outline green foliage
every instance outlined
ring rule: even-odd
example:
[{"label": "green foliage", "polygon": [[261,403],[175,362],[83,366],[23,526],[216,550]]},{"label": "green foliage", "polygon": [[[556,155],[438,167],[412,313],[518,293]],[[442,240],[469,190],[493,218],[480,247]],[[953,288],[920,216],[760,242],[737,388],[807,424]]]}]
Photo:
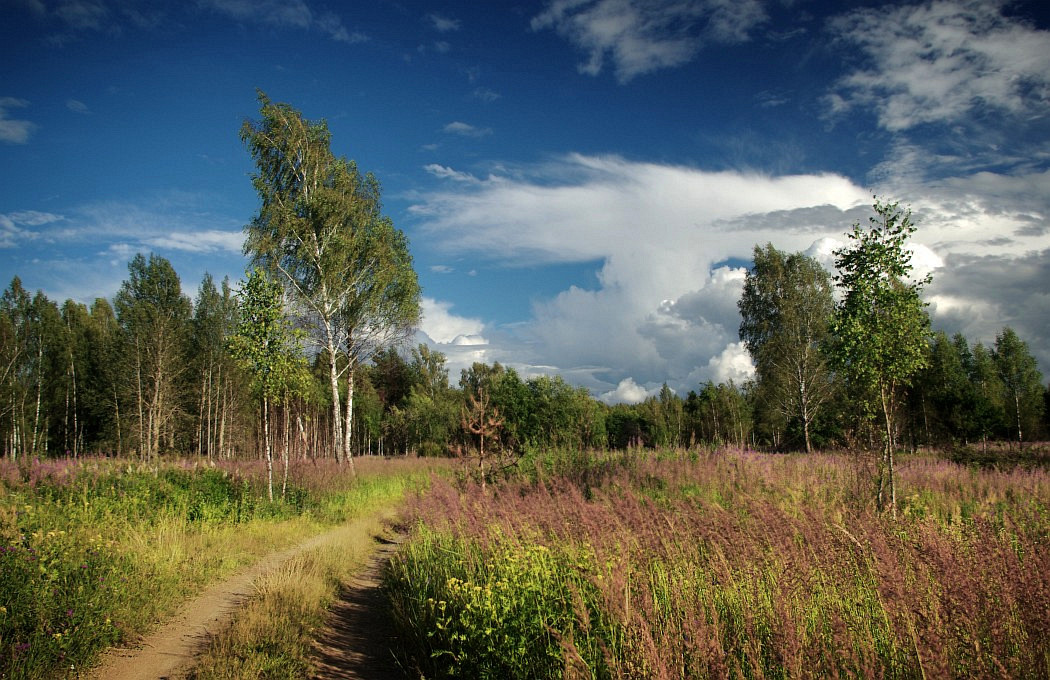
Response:
[{"label": "green foliage", "polygon": [[916,230],[908,210],[900,208],[898,203],[884,204],[876,200],[868,229],[856,224],[848,235],[852,245],[836,252],[837,282],[844,295],[834,317],[835,353],[839,365],[859,388],[880,398],[882,393],[910,383],[913,376],[926,365],[929,331],[929,319],[920,295],[923,286],[931,281],[929,276],[914,282],[909,280],[912,271],[911,254],[906,247],[907,240]]},{"label": "green foliage", "polygon": [[297,384],[304,380],[305,362],[300,353],[299,336],[285,316],[282,284],[269,278],[263,270],[255,268],[250,272],[239,296],[239,322],[235,333],[229,340],[229,349],[232,355],[251,372],[257,391],[269,399],[281,399],[287,391],[293,391]]},{"label": "green foliage", "polygon": [[264,494],[265,479],[258,469],[245,464],[236,468],[141,465],[89,458],[81,463],[33,463],[22,482],[13,465],[0,461],[0,676],[13,678],[54,677],[73,666],[75,676],[107,645],[130,641],[202,584],[254,558],[250,536],[265,535],[264,552],[283,535],[288,538],[316,531],[318,524],[340,524],[391,501],[419,484],[420,470],[393,468],[388,461],[377,474],[365,468],[355,481],[333,466],[305,466],[295,472],[287,498],[267,501]]},{"label": "green foliage", "polygon": [[405,339],[420,319],[420,290],[405,235],[382,213],[379,182],[371,173],[362,176],[354,162],[334,156],[330,148],[330,134],[326,122],[309,122],[289,104],[273,103],[260,91],[260,122],[244,122],[240,134],[257,167],[252,180],[261,202],[259,212],[246,227],[245,251],[255,262],[280,275],[311,328],[312,339],[328,353],[332,404],[332,437],[340,460],[350,442],[352,398],[347,396],[346,432],[340,407],[338,358],[344,356],[348,385],[352,387],[355,366],[378,349]]},{"label": "green foliage", "polygon": [[[136,442],[140,455],[148,459],[160,454],[163,442],[162,435],[168,432],[171,422],[179,412],[176,392],[179,378],[185,366],[187,327],[191,307],[190,302],[182,293],[179,278],[168,260],[153,254],[147,259],[139,253],[128,264],[129,277],[123,284],[114,301],[117,318],[122,330],[122,350],[130,360],[123,363],[124,375],[120,376],[126,393],[124,398],[133,405],[137,413]],[[169,436],[167,443],[172,448],[174,443]]]},{"label": "green foliage", "polygon": [[758,384],[755,394],[760,401],[759,411],[773,411],[779,417],[774,419],[773,427],[797,419],[801,424],[804,445],[807,452],[812,449],[810,429],[834,391],[830,370],[822,349],[834,309],[830,276],[817,262],[801,253],[787,255],[768,244],[764,248],[756,246],[753,255],[754,265],[747,275],[739,306],[742,318],[740,334],[756,365]]},{"label": "green foliage", "polygon": [[1038,369],[1036,360],[1031,354],[1026,343],[1020,339],[1010,327],[1006,327],[996,338],[993,356],[997,371],[1005,389],[1007,410],[1011,417],[1011,424],[1015,426],[1017,442],[1024,441],[1026,431],[1031,439],[1032,432],[1038,429],[1043,410],[1042,387],[1042,375]]},{"label": "green foliage", "polygon": [[[931,280],[929,276],[914,282],[909,280],[912,271],[911,254],[905,245],[915,230],[909,210],[901,209],[897,203],[885,204],[876,199],[868,230],[856,223],[849,237],[853,245],[836,252],[837,282],[843,293],[833,324],[835,361],[847,378],[856,399],[867,406],[869,416],[882,412],[883,464],[889,490],[889,506],[896,516],[896,491],[893,454],[896,444],[896,412],[900,389],[910,384],[914,376],[927,365],[930,322],[920,295],[923,286]],[[884,477],[880,473],[876,495],[880,506],[884,504]]]}]

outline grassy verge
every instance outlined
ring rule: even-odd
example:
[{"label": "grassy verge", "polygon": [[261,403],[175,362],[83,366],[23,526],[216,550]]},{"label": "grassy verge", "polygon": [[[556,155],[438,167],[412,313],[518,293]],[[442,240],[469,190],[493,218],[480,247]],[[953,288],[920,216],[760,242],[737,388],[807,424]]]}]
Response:
[{"label": "grassy verge", "polygon": [[246,605],[238,611],[229,627],[214,637],[207,651],[200,660],[192,676],[198,680],[264,678],[272,679],[309,677],[311,645],[318,630],[323,626],[326,609],[334,600],[343,584],[364,565],[374,548],[373,537],[383,529],[382,519],[377,515],[353,521],[334,543],[305,552],[260,579],[255,585],[256,593]]},{"label": "grassy verge", "polygon": [[0,677],[16,678],[74,676],[107,646],[134,640],[200,588],[267,554],[350,518],[390,484],[385,479],[399,479],[409,472],[401,465],[383,461],[359,461],[357,479],[335,464],[302,464],[293,469],[287,494],[271,503],[265,499],[263,468],[255,463],[215,465],[181,462],[147,465],[100,459],[75,461],[48,461],[20,468],[0,462]]},{"label": "grassy verge", "polygon": [[720,455],[623,461],[578,484],[579,476],[542,476],[482,493],[476,488],[436,484],[417,507],[418,527],[386,573],[385,584],[409,647],[409,663],[424,677],[529,678],[586,678],[1047,677],[1050,671],[1050,472],[979,470],[941,461],[915,460],[902,465],[900,520],[876,514],[867,501],[870,483],[849,456]]}]

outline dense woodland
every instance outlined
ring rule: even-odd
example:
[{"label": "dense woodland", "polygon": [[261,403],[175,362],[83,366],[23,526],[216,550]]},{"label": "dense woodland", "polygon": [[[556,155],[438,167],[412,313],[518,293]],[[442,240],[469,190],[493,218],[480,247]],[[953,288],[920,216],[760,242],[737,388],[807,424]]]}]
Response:
[{"label": "dense woodland", "polygon": [[[7,458],[96,454],[149,457],[174,454],[224,458],[262,455],[261,403],[249,370],[229,351],[241,315],[237,285],[204,278],[191,301],[171,265],[159,256],[138,256],[129,263],[129,276],[112,302],[101,297],[88,307],[69,299],[59,305],[40,292],[30,293],[14,278],[0,300],[0,447]],[[355,375],[352,454],[394,454],[449,455],[478,443],[469,428],[470,395],[483,394],[502,422],[493,431],[493,446],[519,451],[528,447],[685,446],[696,444],[755,446],[781,450],[805,447],[804,422],[788,397],[784,376],[760,362],[756,380],[745,383],[702,384],[683,398],[665,386],[659,394],[635,405],[607,405],[556,376],[522,377],[510,366],[476,364],[461,373],[457,386],[451,386],[444,355],[424,345],[409,349],[383,348]],[[1004,328],[991,347],[939,332],[931,334],[926,363],[900,401],[900,445],[976,444],[989,439],[1032,440],[1045,436],[1048,392],[1026,345],[1010,328]],[[289,446],[293,456],[333,456],[326,355],[304,351],[308,377],[271,405],[271,437],[275,447]],[[811,382],[825,392],[807,428],[814,447],[866,444],[878,437],[859,400],[848,397],[848,385],[826,365],[826,373]],[[764,265],[761,254],[749,282]]]}]

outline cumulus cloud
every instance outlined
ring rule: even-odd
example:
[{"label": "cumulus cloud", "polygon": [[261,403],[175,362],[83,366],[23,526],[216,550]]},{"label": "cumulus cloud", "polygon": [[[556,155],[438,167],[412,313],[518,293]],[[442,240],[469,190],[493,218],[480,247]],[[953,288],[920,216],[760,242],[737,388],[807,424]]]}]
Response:
[{"label": "cumulus cloud", "polygon": [[478,319],[469,318],[456,315],[451,312],[452,303],[440,301],[424,296],[421,301],[423,316],[420,328],[430,339],[439,344],[452,344],[459,338],[480,337],[485,325]]},{"label": "cumulus cloud", "polygon": [[418,342],[426,343],[446,356],[446,365],[449,371],[450,379],[454,381],[461,371],[470,367],[474,362],[489,363],[498,358],[493,356],[490,350],[490,342],[483,334],[486,325],[479,319],[461,316],[452,312],[452,303],[438,300],[424,296],[421,301],[423,316],[416,338]]},{"label": "cumulus cloud", "polygon": [[611,58],[618,79],[624,84],[639,75],[689,62],[705,44],[729,44],[747,41],[752,30],[766,21],[767,17],[761,2],[754,0],[727,2],[720,0],[694,0],[687,2],[676,0],[551,0],[543,12],[531,19],[532,30],[552,29],[588,54],[586,61],[577,66],[581,73],[597,75],[602,71],[606,58]]},{"label": "cumulus cloud", "polygon": [[707,366],[710,379],[717,383],[726,382],[732,380],[738,385],[754,376],[755,370],[752,360],[742,342],[728,344],[721,353],[711,358]]},{"label": "cumulus cloud", "polygon": [[23,99],[11,97],[0,97],[0,141],[11,144],[23,144],[27,143],[31,135],[37,128],[36,124],[26,120],[10,118],[8,112],[12,109],[28,107],[29,102]]},{"label": "cumulus cloud", "polygon": [[[666,382],[682,393],[706,379],[741,374],[730,355],[711,363],[737,341],[737,305],[745,270],[720,264],[731,258],[748,260],[754,243],[769,240],[784,249],[803,250],[826,233],[843,233],[850,210],[871,200],[867,193],[844,178],[832,175],[762,176],[628,161],[620,157],[569,155],[535,167],[516,168],[474,183],[450,183],[428,194],[410,210],[422,223],[423,234],[450,253],[473,253],[512,265],[540,266],[568,262],[600,262],[596,288],[571,287],[550,298],[534,301],[531,317],[506,337],[490,338],[489,356],[513,356],[531,364],[555,366],[560,373],[578,372],[577,380],[597,393],[610,392],[628,375],[640,385]],[[823,206],[825,222],[821,232],[810,219],[768,220],[765,216],[776,211],[808,210]]]},{"label": "cumulus cloud", "polygon": [[940,0],[919,4],[858,9],[830,21],[831,31],[866,57],[869,64],[844,76],[825,103],[833,114],[857,107],[875,110],[880,126],[891,131],[903,131],[924,123],[953,123],[980,107],[1017,115],[1045,115],[1050,94],[1050,31],[1038,30],[1021,19],[1003,15],[1007,3],[1000,0]]},{"label": "cumulus cloud", "polygon": [[[834,251],[847,243],[845,236],[854,222],[866,224],[871,212],[871,193],[840,176],[826,174],[775,176],[635,162],[616,156],[587,156],[575,154],[534,166],[512,168],[473,183],[451,182],[426,194],[409,210],[420,222],[421,234],[437,248],[461,256],[468,253],[508,266],[541,266],[562,263],[599,263],[594,287],[572,286],[549,298],[534,300],[531,315],[505,336],[488,334],[487,357],[516,357],[525,364],[551,366],[598,394],[613,393],[628,376],[636,385],[651,386],[665,381],[681,394],[707,380],[746,379],[753,369],[737,335],[739,320],[737,305],[746,270],[725,262],[749,261],[754,245],[770,242],[781,250],[806,252],[831,269]],[[912,187],[901,198],[911,203],[919,230],[911,242],[917,275],[934,272],[934,327],[955,327],[991,335],[1010,319],[1023,319],[1010,309],[1022,309],[1034,319],[1050,318],[1040,312],[1049,285],[1034,253],[1050,252],[1050,212],[1050,174],[1038,173],[1013,177],[977,175]],[[986,311],[987,326],[961,325],[969,312],[965,300]],[[1027,318],[1028,338],[1050,338],[1050,329],[1038,328]],[[1002,267],[997,277],[986,275],[995,267]]]},{"label": "cumulus cloud", "polygon": [[640,403],[650,396],[654,395],[659,391],[659,387],[647,389],[637,384],[632,378],[629,377],[622,380],[617,384],[616,388],[600,395],[600,399],[609,404],[622,403],[633,404]]}]

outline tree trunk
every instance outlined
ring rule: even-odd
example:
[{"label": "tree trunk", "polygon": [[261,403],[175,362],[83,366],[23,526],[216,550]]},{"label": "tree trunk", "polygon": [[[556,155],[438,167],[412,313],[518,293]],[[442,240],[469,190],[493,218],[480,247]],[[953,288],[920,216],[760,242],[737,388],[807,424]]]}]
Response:
[{"label": "tree trunk", "polygon": [[347,377],[347,397],[345,415],[345,422],[344,435],[345,439],[343,448],[345,457],[349,463],[352,472],[356,473],[354,466],[352,447],[352,425],[354,393],[354,384],[356,364],[353,358],[348,358]]},{"label": "tree trunk", "polygon": [[890,495],[891,511],[895,520],[897,516],[896,507],[896,496],[894,468],[893,438],[892,433],[891,403],[892,394],[887,394],[887,388],[892,392],[892,387],[881,386],[880,391],[886,432],[885,437],[884,459],[887,467],[888,480]]},{"label": "tree trunk", "polygon": [[202,370],[201,381],[201,388],[199,398],[198,421],[197,444],[197,454],[199,458],[203,457],[205,448],[205,441],[206,398],[208,391],[207,372]]},{"label": "tree trunk", "polygon": [[144,405],[144,398],[142,386],[142,381],[141,350],[139,344],[139,340],[136,336],[136,370],[137,398],[139,429],[139,440],[138,445],[140,458],[144,457],[146,453],[144,448],[145,444],[145,433],[144,428],[145,424]]},{"label": "tree trunk", "polygon": [[32,436],[32,441],[31,452],[36,453],[38,446],[39,429],[42,394],[43,364],[42,361],[42,339],[38,349],[37,374],[37,389],[35,415]]},{"label": "tree trunk", "polygon": [[339,463],[344,463],[344,458],[342,425],[342,415],[340,405],[340,399],[338,383],[337,358],[334,343],[329,339],[328,348],[330,375],[330,384],[332,396],[332,437],[336,458]]},{"label": "tree trunk", "polygon": [[1016,421],[1018,438],[1019,448],[1023,440],[1019,401],[1019,395],[1017,391],[1014,392],[1015,409]]},{"label": "tree trunk", "polygon": [[264,392],[263,397],[263,434],[265,457],[267,465],[268,481],[268,498],[271,503],[273,500],[273,484],[272,455],[270,443],[269,412],[269,403],[268,398]]},{"label": "tree trunk", "polygon": [[117,440],[117,455],[118,457],[122,456],[122,441],[121,426],[119,404],[119,400],[115,384],[113,396],[114,402],[114,412]]},{"label": "tree trunk", "polygon": [[284,415],[283,466],[284,466],[281,496],[283,500],[286,496],[289,468],[290,427],[290,419],[289,415],[290,403],[286,391],[283,405]]}]

